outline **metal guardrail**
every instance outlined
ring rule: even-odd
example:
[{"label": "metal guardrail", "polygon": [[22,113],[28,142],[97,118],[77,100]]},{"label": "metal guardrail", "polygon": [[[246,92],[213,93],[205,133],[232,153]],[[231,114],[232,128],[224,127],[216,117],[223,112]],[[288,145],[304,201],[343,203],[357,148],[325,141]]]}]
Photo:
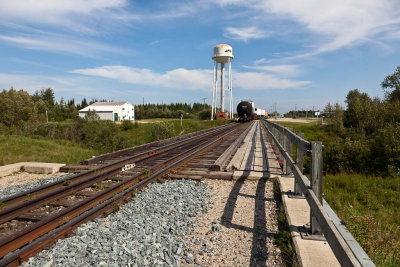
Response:
[{"label": "metal guardrail", "polygon": [[[295,179],[295,190],[294,194],[303,194],[310,207],[310,222],[312,234],[323,234],[339,262],[343,266],[376,266],[343,224],[322,196],[322,142],[309,142],[289,129],[282,126],[266,120],[261,120],[271,138],[283,157],[284,163],[284,171],[288,174],[293,174]],[[305,154],[311,156],[311,181],[302,173],[303,169],[303,158]],[[292,158],[292,145],[296,146],[296,163]]]}]

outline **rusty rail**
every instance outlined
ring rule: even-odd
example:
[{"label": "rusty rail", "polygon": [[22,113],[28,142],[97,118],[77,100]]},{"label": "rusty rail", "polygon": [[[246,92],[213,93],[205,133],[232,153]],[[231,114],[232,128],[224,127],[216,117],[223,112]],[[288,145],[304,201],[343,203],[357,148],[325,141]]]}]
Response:
[{"label": "rusty rail", "polygon": [[[153,174],[147,177],[147,174],[137,174],[126,179],[122,182],[108,188],[69,207],[14,234],[0,240],[0,257],[4,257],[1,261],[0,266],[12,264],[19,264],[45,247],[47,247],[59,238],[70,232],[82,223],[87,221],[105,212],[115,209],[116,202],[120,203],[134,196],[136,189],[144,186],[162,175],[166,174],[172,168],[177,166],[188,160],[198,153],[202,152],[218,143],[218,141],[224,138],[240,128],[230,127],[221,130],[219,135],[213,135],[211,139],[204,135],[202,142],[198,142],[198,138],[193,138],[196,141],[193,147],[192,142],[186,144],[190,148],[155,166],[150,170]],[[16,250],[17,251],[6,256],[4,255]],[[29,244],[32,240],[36,240]]]},{"label": "rusty rail", "polygon": [[201,131],[201,134],[195,135],[194,134],[186,138],[165,145],[161,147],[152,149],[148,151],[142,152],[136,155],[130,156],[102,166],[76,174],[49,184],[44,185],[6,198],[0,199],[0,203],[2,203],[3,209],[0,211],[0,223],[4,221],[1,218],[6,213],[10,212],[9,208],[24,202],[27,200],[32,200],[55,190],[55,188],[66,188],[65,182],[71,187],[84,181],[96,174],[101,175],[101,173],[106,173],[111,174],[110,172],[116,173],[124,166],[135,161],[146,158],[154,154],[174,149],[187,142],[190,140],[200,139],[206,136],[214,134],[226,128],[228,129],[234,126],[233,124],[230,124]]}]

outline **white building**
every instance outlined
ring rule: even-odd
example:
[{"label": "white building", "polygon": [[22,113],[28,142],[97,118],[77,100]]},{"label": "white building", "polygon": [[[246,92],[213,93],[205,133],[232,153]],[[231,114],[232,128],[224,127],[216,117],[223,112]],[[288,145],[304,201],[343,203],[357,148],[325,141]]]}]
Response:
[{"label": "white building", "polygon": [[128,102],[124,101],[125,102],[97,102],[90,105],[80,110],[79,111],[79,116],[84,118],[86,114],[89,110],[94,110],[101,120],[109,120],[116,121],[129,120],[133,121],[135,119],[134,106]]}]

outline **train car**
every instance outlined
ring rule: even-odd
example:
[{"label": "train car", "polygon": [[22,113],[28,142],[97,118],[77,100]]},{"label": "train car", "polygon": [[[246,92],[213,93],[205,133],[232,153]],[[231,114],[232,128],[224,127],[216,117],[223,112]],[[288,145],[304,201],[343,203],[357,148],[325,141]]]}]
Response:
[{"label": "train car", "polygon": [[246,101],[242,101],[238,104],[237,109],[237,111],[239,122],[243,122],[252,120],[254,119],[256,114],[255,112],[254,105],[250,102]]}]

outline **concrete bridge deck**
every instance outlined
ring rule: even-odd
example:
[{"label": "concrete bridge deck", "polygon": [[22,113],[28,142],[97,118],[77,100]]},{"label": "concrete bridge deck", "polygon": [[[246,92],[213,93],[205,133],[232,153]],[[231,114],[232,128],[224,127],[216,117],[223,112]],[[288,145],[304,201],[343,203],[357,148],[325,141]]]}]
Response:
[{"label": "concrete bridge deck", "polygon": [[310,209],[307,201],[303,198],[296,198],[290,197],[290,192],[294,192],[294,177],[284,176],[276,155],[267,139],[266,134],[260,122],[256,120],[251,129],[236,153],[232,160],[232,165],[235,169],[233,176],[234,180],[240,179],[249,180],[254,180],[272,178],[277,178],[279,181],[282,198],[285,209],[287,219],[292,236],[298,259],[301,266],[340,266],[340,265],[328,243],[324,238],[314,238],[305,233],[309,230],[310,214]]}]

